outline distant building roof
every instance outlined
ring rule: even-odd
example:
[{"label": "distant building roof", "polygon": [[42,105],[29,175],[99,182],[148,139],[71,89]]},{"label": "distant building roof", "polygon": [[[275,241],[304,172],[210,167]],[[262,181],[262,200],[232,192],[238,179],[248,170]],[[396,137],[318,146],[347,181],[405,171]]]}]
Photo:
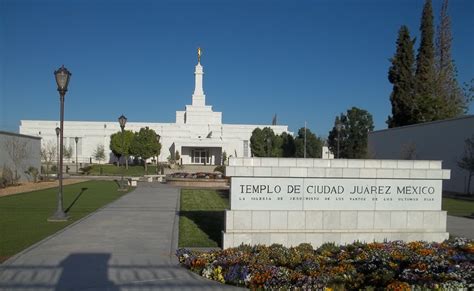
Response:
[{"label": "distant building roof", "polygon": [[378,130],[373,131],[368,133],[370,134],[388,131],[399,130],[400,130],[408,128],[418,127],[431,125],[439,123],[445,123],[452,122],[464,119],[473,119],[474,122],[474,115],[465,115],[459,117],[441,120],[434,121],[421,123],[403,126]]},{"label": "distant building roof", "polygon": [[17,133],[2,131],[0,129],[0,135],[6,135],[22,137],[26,138],[39,139],[43,139],[40,137],[34,136],[21,134]]}]

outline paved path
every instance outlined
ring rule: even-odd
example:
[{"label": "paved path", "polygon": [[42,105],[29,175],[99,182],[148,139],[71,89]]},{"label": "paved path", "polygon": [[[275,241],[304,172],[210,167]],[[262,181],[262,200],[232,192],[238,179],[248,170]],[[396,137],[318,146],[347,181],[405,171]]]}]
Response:
[{"label": "paved path", "polygon": [[462,217],[448,216],[447,219],[447,230],[451,236],[459,236],[474,239],[474,219],[471,219]]},{"label": "paved path", "polygon": [[176,210],[178,205],[179,189],[156,183],[143,183],[133,192],[128,194],[68,228],[52,236],[6,262],[0,266],[0,290],[214,290],[230,287],[200,277],[178,266],[174,253],[177,247],[177,227]]}]

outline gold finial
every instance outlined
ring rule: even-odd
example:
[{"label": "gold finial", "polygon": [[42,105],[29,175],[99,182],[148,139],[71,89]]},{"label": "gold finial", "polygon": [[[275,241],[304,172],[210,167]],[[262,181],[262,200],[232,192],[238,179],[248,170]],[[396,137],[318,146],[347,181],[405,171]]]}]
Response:
[{"label": "gold finial", "polygon": [[198,59],[198,63],[200,63],[200,61],[202,53],[202,50],[199,46],[197,50]]}]

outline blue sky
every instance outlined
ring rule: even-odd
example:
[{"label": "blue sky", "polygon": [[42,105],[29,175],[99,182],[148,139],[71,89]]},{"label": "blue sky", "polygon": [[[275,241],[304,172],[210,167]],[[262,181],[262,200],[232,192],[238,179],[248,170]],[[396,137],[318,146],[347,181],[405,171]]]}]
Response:
[{"label": "blue sky", "polygon": [[[208,102],[215,110],[223,112],[223,122],[228,123],[269,124],[276,112],[279,124],[286,124],[295,132],[307,122],[309,127],[319,135],[326,136],[334,121],[335,116],[353,106],[366,109],[373,115],[376,129],[386,128],[385,121],[391,110],[389,99],[391,84],[387,81],[388,60],[394,53],[398,28],[405,23],[413,36],[418,36],[419,21],[423,4],[421,0],[260,1],[179,1],[0,0],[0,130],[17,131],[20,119],[58,120],[59,116],[59,99],[52,71],[64,64],[73,74],[66,99],[65,120],[115,121],[123,112],[131,122],[174,122],[175,112],[190,103],[193,90],[197,46],[203,47],[204,87]],[[474,0],[451,0],[449,8],[454,39],[452,51],[459,73],[459,81],[464,82],[474,78],[474,17]],[[438,18],[441,0],[434,0],[435,17]],[[474,112],[472,104],[469,113]]]}]

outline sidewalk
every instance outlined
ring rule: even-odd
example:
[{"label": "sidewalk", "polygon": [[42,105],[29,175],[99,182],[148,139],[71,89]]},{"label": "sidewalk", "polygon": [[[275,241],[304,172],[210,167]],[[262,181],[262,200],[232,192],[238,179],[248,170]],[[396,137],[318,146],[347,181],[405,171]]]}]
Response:
[{"label": "sidewalk", "polygon": [[468,238],[470,239],[474,239],[474,219],[471,219],[462,217],[448,216],[447,219],[447,231],[449,232],[450,236],[456,236]]},{"label": "sidewalk", "polygon": [[179,189],[156,183],[141,183],[137,189],[79,222],[52,236],[0,265],[0,290],[149,290],[209,290],[232,289],[234,288],[205,279],[179,266],[174,254],[177,247],[177,226],[176,210],[178,205]]}]

